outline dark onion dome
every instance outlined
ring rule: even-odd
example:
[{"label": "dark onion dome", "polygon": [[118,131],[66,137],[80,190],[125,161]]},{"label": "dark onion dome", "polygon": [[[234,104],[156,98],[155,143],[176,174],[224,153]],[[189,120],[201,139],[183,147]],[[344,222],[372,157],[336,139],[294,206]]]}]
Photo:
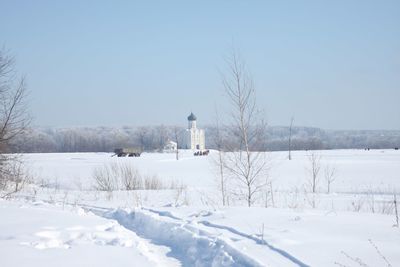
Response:
[{"label": "dark onion dome", "polygon": [[197,120],[196,116],[191,112],[192,113],[188,116],[187,120],[188,118],[188,121],[193,121]]}]

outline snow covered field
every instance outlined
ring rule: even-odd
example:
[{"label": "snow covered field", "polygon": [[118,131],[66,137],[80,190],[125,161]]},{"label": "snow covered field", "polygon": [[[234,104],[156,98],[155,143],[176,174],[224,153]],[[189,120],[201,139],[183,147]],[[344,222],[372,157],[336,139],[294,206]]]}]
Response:
[{"label": "snow covered field", "polygon": [[[145,153],[139,158],[117,158],[108,153],[27,154],[22,156],[27,168],[36,182],[9,200],[0,200],[0,258],[3,266],[133,266],[400,266],[400,231],[396,224],[393,196],[400,192],[400,152],[393,150],[333,150],[316,152],[321,158],[320,164],[321,170],[316,194],[310,193],[308,186],[310,178],[308,173],[310,152],[300,151],[293,152],[293,160],[287,160],[287,152],[268,152],[269,165],[268,186],[259,196],[255,207],[247,208],[241,200],[231,196],[230,207],[222,206],[216,180],[218,171],[213,159],[217,152],[213,151],[208,157],[194,157],[190,151],[182,151],[178,162],[173,154]],[[131,164],[143,175],[156,176],[168,186],[162,190],[115,191],[111,194],[94,190],[93,170],[112,162],[123,164]],[[323,171],[333,166],[336,170],[335,180],[331,185],[329,195]]]}]

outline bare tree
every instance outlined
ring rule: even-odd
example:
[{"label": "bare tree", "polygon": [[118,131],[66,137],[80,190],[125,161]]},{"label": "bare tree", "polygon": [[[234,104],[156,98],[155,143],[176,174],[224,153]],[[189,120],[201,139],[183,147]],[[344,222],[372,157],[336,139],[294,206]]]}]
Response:
[{"label": "bare tree", "polygon": [[336,175],[337,171],[335,166],[329,165],[327,165],[324,170],[325,182],[326,180],[327,186],[327,191],[328,195],[330,193],[331,185],[336,179]]},{"label": "bare tree", "polygon": [[25,101],[26,97],[26,92],[25,79],[17,77],[14,67],[14,59],[8,55],[5,51],[0,50],[0,190],[10,190],[10,185],[12,189],[10,192],[19,191],[24,183],[24,178],[20,163],[17,155],[8,154],[10,144],[14,139],[19,137],[26,130],[30,120]]},{"label": "bare tree", "polygon": [[223,85],[227,96],[232,107],[231,114],[231,125],[230,129],[237,138],[235,143],[235,147],[231,147],[229,151],[236,151],[227,155],[225,163],[225,167],[239,184],[239,194],[245,198],[249,207],[254,203],[257,195],[265,185],[265,176],[267,167],[266,154],[262,152],[252,150],[251,145],[256,141],[260,140],[259,136],[264,136],[266,127],[256,106],[255,90],[253,81],[246,69],[244,61],[240,58],[236,52],[232,52],[231,56],[227,61],[227,73],[223,77]]},{"label": "bare tree", "polygon": [[119,190],[121,188],[120,173],[120,166],[116,163],[115,162],[108,164],[103,164],[105,165],[95,167],[92,172],[92,176],[94,183],[94,189],[100,191],[104,191],[108,192],[110,197],[112,196],[112,192],[115,190]]},{"label": "bare tree", "polygon": [[320,155],[313,151],[306,157],[308,157],[309,165],[308,169],[307,169],[310,175],[310,185],[312,193],[316,193],[316,187],[319,179],[319,175],[321,168],[321,162],[320,164],[321,157]]},{"label": "bare tree", "polygon": [[291,146],[292,130],[293,123],[294,121],[294,117],[292,117],[291,120],[289,129],[289,133],[288,148],[289,153],[288,155],[288,159],[290,160],[292,159],[291,154]]},{"label": "bare tree", "polygon": [[158,151],[162,151],[164,149],[165,145],[168,140],[168,136],[167,129],[164,125],[159,125],[161,126],[157,126],[155,130],[156,134],[157,147]]},{"label": "bare tree", "polygon": [[123,165],[119,165],[119,174],[121,181],[122,179],[122,184],[125,190],[137,190],[141,188],[142,186],[142,179],[141,175],[138,170],[133,167],[133,166],[129,164],[125,164]]},{"label": "bare tree", "polygon": [[140,146],[141,151],[143,151],[145,150],[147,146],[146,140],[149,130],[147,127],[139,127],[136,132],[137,137],[138,141],[138,142]]},{"label": "bare tree", "polygon": [[179,160],[179,146],[180,144],[179,139],[180,139],[179,137],[180,131],[179,127],[175,126],[174,129],[173,133],[174,135],[174,139],[176,143],[176,153],[175,151],[176,156],[176,160]]},{"label": "bare tree", "polygon": [[394,225],[395,227],[399,227],[399,217],[397,205],[397,198],[395,193],[394,196],[394,206],[395,212],[396,224]]},{"label": "bare tree", "polygon": [[222,132],[221,133],[220,122],[218,112],[216,112],[215,134],[213,135],[214,139],[214,143],[216,147],[218,155],[214,162],[215,162],[216,165],[218,169],[218,188],[221,194],[222,201],[222,205],[225,206],[225,205],[229,205],[228,200],[228,192],[227,187],[228,177],[229,176],[225,175],[224,168],[225,168],[224,149],[224,140]]}]

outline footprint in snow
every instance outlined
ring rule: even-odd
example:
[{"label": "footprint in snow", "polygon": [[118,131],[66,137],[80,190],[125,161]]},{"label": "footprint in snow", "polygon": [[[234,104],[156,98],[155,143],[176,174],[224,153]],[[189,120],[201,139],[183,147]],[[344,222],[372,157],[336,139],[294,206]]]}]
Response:
[{"label": "footprint in snow", "polygon": [[40,231],[33,234],[38,240],[30,242],[21,242],[20,244],[24,246],[29,246],[39,250],[56,248],[67,249],[71,248],[73,245],[82,244],[90,244],[104,246],[110,246],[133,247],[136,243],[132,237],[119,225],[115,222],[111,222],[90,228],[80,226],[74,226],[63,229],[57,229],[53,227],[45,227]]}]

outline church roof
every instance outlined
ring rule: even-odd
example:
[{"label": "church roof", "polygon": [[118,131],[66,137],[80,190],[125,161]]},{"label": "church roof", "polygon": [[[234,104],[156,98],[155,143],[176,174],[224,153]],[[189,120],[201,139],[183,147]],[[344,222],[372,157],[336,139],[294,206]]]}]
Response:
[{"label": "church roof", "polygon": [[193,121],[197,120],[196,116],[191,112],[192,113],[188,116],[187,120],[188,118],[188,121]]}]

